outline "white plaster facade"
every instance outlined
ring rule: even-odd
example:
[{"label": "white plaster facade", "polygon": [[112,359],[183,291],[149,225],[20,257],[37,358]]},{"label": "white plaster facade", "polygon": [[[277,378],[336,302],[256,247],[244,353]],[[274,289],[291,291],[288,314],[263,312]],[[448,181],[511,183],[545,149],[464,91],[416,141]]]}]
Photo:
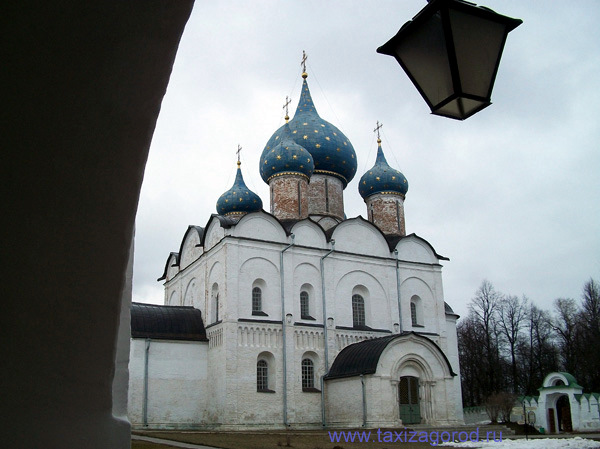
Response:
[{"label": "white plaster facade", "polygon": [[[311,219],[300,220],[286,230],[275,217],[263,211],[246,214],[236,224],[214,214],[204,229],[190,227],[181,244],[183,254],[169,256],[166,269],[165,304],[169,306],[193,306],[202,312],[209,342],[151,342],[147,425],[157,427],[210,427],[235,428],[284,426],[284,390],[288,425],[299,427],[321,426],[325,409],[325,421],[337,426],[363,424],[362,407],[347,407],[353,403],[362,404],[361,380],[358,376],[324,381],[324,408],[321,395],[321,377],[328,371],[339,352],[351,343],[412,331],[427,337],[427,341],[408,336],[395,340],[381,357],[376,373],[364,376],[368,392],[366,399],[368,424],[375,426],[400,426],[397,385],[400,376],[408,375],[420,378],[421,422],[439,425],[462,423],[462,409],[456,337],[456,317],[444,304],[440,258],[428,243],[414,234],[401,238],[393,249],[378,228],[360,217],[343,221],[329,235]],[[144,340],[134,340],[131,352],[130,418],[134,426],[141,424]],[[352,296],[357,293],[364,298],[365,328],[355,328],[353,321]],[[314,391],[303,391],[301,364],[308,357],[314,364]],[[257,391],[257,362],[262,359],[268,362],[268,392]],[[260,313],[252,310],[252,290],[257,286],[262,290]],[[309,317],[300,315],[300,292],[308,293]],[[411,320],[411,302],[418,303],[416,324]],[[284,332],[285,338],[286,376],[284,385]],[[440,349],[448,361],[440,360]]]}]

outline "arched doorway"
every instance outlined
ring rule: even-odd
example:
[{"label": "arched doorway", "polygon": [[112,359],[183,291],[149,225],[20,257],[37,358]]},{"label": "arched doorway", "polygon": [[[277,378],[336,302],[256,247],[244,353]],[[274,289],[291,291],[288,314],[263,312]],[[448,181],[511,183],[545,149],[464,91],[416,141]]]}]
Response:
[{"label": "arched doorway", "polygon": [[419,400],[419,378],[414,376],[402,376],[398,385],[399,401],[399,415],[404,425],[409,424],[421,424],[421,418]]},{"label": "arched doorway", "polygon": [[558,432],[572,432],[572,425],[570,403],[567,395],[563,395],[556,401],[556,406],[558,426]]}]

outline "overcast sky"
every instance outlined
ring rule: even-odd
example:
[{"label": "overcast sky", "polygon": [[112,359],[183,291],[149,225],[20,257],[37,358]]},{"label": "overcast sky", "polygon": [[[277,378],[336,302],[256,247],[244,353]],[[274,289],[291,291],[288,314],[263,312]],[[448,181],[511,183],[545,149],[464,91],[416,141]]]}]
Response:
[{"label": "overcast sky", "polygon": [[237,144],[242,145],[242,167],[246,184],[269,205],[268,188],[258,173],[259,157],[269,137],[283,122],[285,96],[292,97],[291,117],[299,99],[302,50],[307,52],[308,81],[318,114],[347,134],[357,154],[359,172],[344,192],[347,217],[366,216],[366,207],[356,188],[361,175],[374,164],[376,152],[375,123],[381,121],[383,146],[389,164],[405,173],[410,186],[405,200],[406,230],[428,240],[439,254],[449,257],[443,267],[444,299],[462,316],[481,281],[488,278],[503,294],[525,295],[541,307],[550,309],[556,297],[580,298],[582,285],[589,277],[600,278],[600,26],[600,1],[563,1],[487,0],[484,4],[499,13],[522,19],[524,23],[509,34],[492,96],[493,105],[463,122],[431,115],[423,100],[393,57],[377,54],[375,49],[390,38],[427,3],[421,0],[359,1],[198,1],[185,29],[152,142],[137,214],[133,301],[163,303],[163,286],[155,280],[161,275],[169,252],[177,251],[188,224],[205,226],[220,194],[230,188],[235,174]]}]

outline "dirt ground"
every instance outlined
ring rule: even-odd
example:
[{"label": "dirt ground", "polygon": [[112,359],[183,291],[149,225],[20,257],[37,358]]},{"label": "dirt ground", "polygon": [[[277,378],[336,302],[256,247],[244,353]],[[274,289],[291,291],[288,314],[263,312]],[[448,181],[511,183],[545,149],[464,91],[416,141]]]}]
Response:
[{"label": "dirt ground", "polygon": [[[371,436],[371,442],[332,442],[327,431],[281,432],[233,432],[229,433],[203,432],[150,431],[140,432],[136,431],[135,433],[146,436],[217,447],[227,449],[283,449],[287,448],[300,449],[396,449],[400,446],[409,449],[423,449],[432,447],[428,442],[378,442],[378,435],[374,431]],[[170,446],[156,445],[149,443],[133,440],[132,449],[170,449]],[[380,439],[384,440],[385,436],[381,434]]]}]

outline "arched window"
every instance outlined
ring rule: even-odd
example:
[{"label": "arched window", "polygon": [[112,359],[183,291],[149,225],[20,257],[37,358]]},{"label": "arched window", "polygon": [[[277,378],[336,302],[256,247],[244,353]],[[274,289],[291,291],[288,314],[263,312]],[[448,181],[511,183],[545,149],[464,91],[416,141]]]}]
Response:
[{"label": "arched window", "polygon": [[219,321],[219,294],[217,293],[214,300],[214,311],[215,317],[214,321],[217,322]]},{"label": "arched window", "polygon": [[269,391],[268,378],[268,365],[267,361],[260,359],[257,363],[257,391]]},{"label": "arched window", "polygon": [[303,290],[300,294],[300,302],[301,318],[303,319],[310,318],[309,301],[309,296],[308,292],[304,291]]},{"label": "arched window", "polygon": [[365,311],[364,300],[362,296],[358,294],[354,294],[352,297],[353,327],[365,327]]},{"label": "arched window", "polygon": [[212,322],[215,323],[219,321],[219,287],[217,283],[214,283],[212,287],[211,302],[210,306],[212,310],[211,313]]},{"label": "arched window", "polygon": [[302,386],[303,390],[314,389],[314,365],[312,359],[304,358],[301,364],[302,382]]},{"label": "arched window", "polygon": [[416,302],[411,302],[410,307],[411,314],[411,318],[412,326],[414,326],[418,325],[417,312],[417,307],[415,303]]},{"label": "arched window", "polygon": [[252,290],[252,312],[253,314],[262,312],[262,292],[260,288],[255,286]]}]

